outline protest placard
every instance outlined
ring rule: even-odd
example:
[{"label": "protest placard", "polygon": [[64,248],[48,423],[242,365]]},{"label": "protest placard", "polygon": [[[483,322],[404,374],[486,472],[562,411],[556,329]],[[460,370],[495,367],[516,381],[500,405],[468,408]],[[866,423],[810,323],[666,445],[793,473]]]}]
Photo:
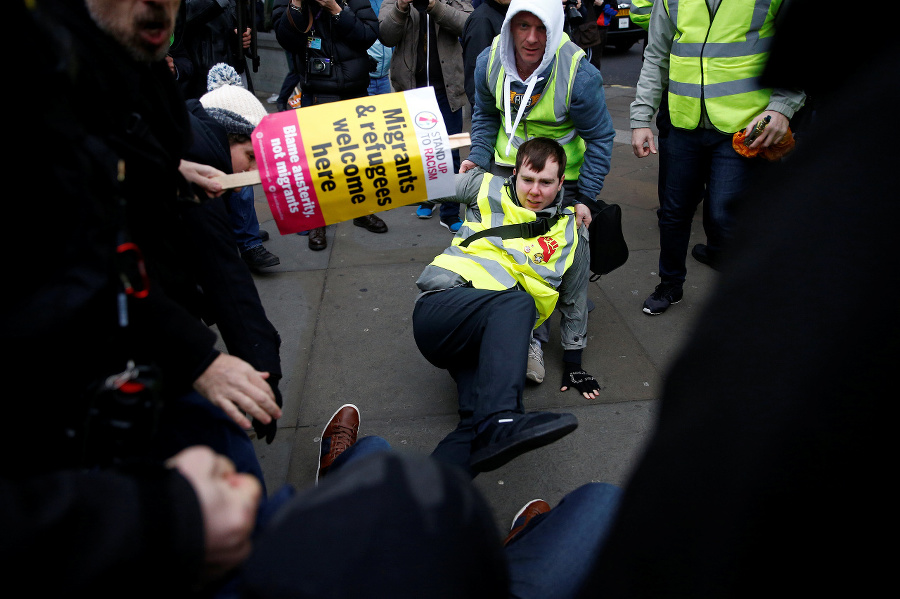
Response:
[{"label": "protest placard", "polygon": [[260,181],[280,233],[285,234],[300,232],[404,205],[450,196],[455,193],[453,164],[450,144],[433,91],[431,87],[323,104],[271,114],[264,118],[252,135]]}]

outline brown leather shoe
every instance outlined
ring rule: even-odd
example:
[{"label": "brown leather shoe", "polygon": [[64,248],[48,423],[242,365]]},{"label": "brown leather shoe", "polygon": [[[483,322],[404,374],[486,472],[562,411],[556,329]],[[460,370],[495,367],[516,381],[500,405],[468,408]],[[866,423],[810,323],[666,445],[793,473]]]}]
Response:
[{"label": "brown leather shoe", "polygon": [[363,217],[353,218],[353,224],[365,228],[369,231],[375,233],[385,233],[389,230],[386,224],[382,219],[374,215],[368,215]]},{"label": "brown leather shoe", "polygon": [[345,404],[336,411],[324,429],[320,440],[319,463],[316,478],[316,484],[319,478],[326,475],[329,469],[340,454],[356,443],[360,421],[360,414],[358,408],[352,404]]},{"label": "brown leather shoe", "polygon": [[506,546],[513,541],[516,536],[524,530],[532,519],[537,515],[549,512],[551,508],[544,500],[538,499],[534,499],[526,504],[514,517],[510,532],[504,540],[502,545]]},{"label": "brown leather shoe", "polygon": [[324,226],[310,230],[308,237],[308,244],[310,250],[317,251],[326,250],[327,244],[326,234]]}]

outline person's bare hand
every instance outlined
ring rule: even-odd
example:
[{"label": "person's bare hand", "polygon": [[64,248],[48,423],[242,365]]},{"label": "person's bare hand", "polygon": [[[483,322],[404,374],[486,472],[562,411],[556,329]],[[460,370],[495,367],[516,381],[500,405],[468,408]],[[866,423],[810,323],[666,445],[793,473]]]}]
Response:
[{"label": "person's bare hand", "polygon": [[767,116],[771,117],[770,121],[763,131],[753,142],[749,147],[750,149],[763,148],[767,148],[780,142],[788,132],[789,126],[789,121],[786,116],[776,111],[771,111],[767,110],[762,113],[752,120],[745,130],[745,135],[750,135],[756,124]]},{"label": "person's bare hand", "polygon": [[249,364],[239,358],[223,353],[218,356],[193,384],[194,389],[224,411],[231,419],[244,429],[251,428],[251,423],[245,413],[265,424],[271,423],[272,418],[281,418],[281,410],[276,403],[274,393],[266,381],[270,373],[257,371]]},{"label": "person's bare hand", "polygon": [[478,166],[473,162],[471,160],[465,159],[460,164],[459,174],[462,174]]},{"label": "person's bare hand", "polygon": [[591,210],[584,204],[579,203],[574,205],[575,212],[576,216],[576,222],[577,226],[583,225],[588,228],[592,220]]},{"label": "person's bare hand", "polygon": [[397,0],[396,7],[402,12],[408,12],[410,4],[412,3],[412,0]]},{"label": "person's bare hand", "polygon": [[201,164],[185,160],[181,160],[179,167],[179,171],[188,181],[201,187],[209,197],[217,197],[223,193],[223,189],[222,184],[214,179],[225,174],[225,173],[208,165]]},{"label": "person's bare hand", "polygon": [[[252,42],[252,38],[251,29],[247,28],[244,32],[242,36],[242,46],[245,50],[249,48]],[[236,28],[234,31],[237,36]]]},{"label": "person's bare hand", "polygon": [[638,128],[632,129],[632,148],[635,156],[642,158],[648,156],[650,153],[657,154],[653,132],[649,127],[644,128]]},{"label": "person's bare hand", "polygon": [[167,65],[172,73],[172,74],[177,76],[177,72],[174,61],[173,57],[169,55],[166,55],[165,58]]},{"label": "person's bare hand", "polygon": [[204,529],[205,555],[205,581],[213,581],[239,565],[249,556],[251,549],[251,535],[262,494],[260,483],[253,475],[237,473],[232,462],[223,456],[217,454],[207,447],[197,446],[185,449],[168,460],[167,466],[174,468],[191,484],[200,506]]}]

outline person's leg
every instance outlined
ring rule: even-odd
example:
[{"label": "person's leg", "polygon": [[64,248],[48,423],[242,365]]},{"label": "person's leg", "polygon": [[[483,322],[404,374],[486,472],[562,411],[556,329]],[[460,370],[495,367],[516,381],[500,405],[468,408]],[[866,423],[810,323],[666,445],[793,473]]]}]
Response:
[{"label": "person's leg", "polygon": [[708,217],[710,222],[705,226],[707,237],[707,254],[716,258],[726,247],[733,234],[735,226],[735,214],[738,199],[750,183],[752,162],[736,153],[732,148],[732,136],[710,131],[706,134],[710,139],[709,143],[711,150],[711,163],[708,187],[707,208],[704,212],[704,220]]},{"label": "person's leg", "polygon": [[456,375],[460,393],[460,414],[471,414],[479,421],[492,414],[503,411],[523,411],[524,371],[530,334],[536,315],[534,300],[528,294],[518,290],[488,291],[466,286],[424,296],[417,301],[413,317],[414,335],[417,345],[425,358],[437,367],[448,369],[452,375]]},{"label": "person's leg", "polygon": [[503,411],[523,413],[524,373],[531,327],[536,315],[533,299],[526,293],[516,290],[497,292],[463,287],[427,295],[417,301],[413,317],[414,335],[417,344],[424,357],[437,367],[447,369],[456,382],[458,391],[460,423],[437,447],[432,455],[442,461],[460,466],[467,470],[472,441],[475,437],[477,424],[492,414]]},{"label": "person's leg", "polygon": [[564,497],[557,506],[546,513],[535,516],[528,524],[506,547],[511,583],[510,597],[525,599],[563,599],[577,596],[596,560],[614,518],[621,495],[621,488],[605,483],[591,483],[576,489]]},{"label": "person's leg", "polygon": [[227,202],[228,212],[235,238],[239,249],[242,253],[262,244],[262,240],[259,236],[259,224],[254,205],[254,190],[252,186],[245,186],[235,193],[227,193]]},{"label": "person's leg", "polygon": [[666,185],[659,210],[660,246],[659,273],[663,282],[682,284],[686,276],[686,259],[692,220],[698,204],[703,196],[703,190],[709,171],[709,151],[703,144],[702,131],[689,131],[673,128],[669,135],[666,152],[668,157],[665,172]]},{"label": "person's leg", "polygon": [[373,436],[368,436],[357,439],[357,442],[352,445],[337,457],[330,468],[329,475],[334,475],[342,469],[350,464],[363,458],[377,453],[390,451],[391,447],[389,443],[381,437]]}]

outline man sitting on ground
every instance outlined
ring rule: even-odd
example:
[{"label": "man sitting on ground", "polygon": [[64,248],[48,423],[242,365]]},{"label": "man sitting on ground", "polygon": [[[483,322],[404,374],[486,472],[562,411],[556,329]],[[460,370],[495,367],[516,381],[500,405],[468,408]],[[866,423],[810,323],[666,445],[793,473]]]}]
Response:
[{"label": "man sitting on ground", "polygon": [[466,218],[452,245],[428,265],[416,282],[421,291],[413,315],[414,336],[421,352],[432,364],[448,370],[458,385],[460,424],[433,451],[437,459],[462,466],[472,474],[493,470],[529,450],[554,442],[578,427],[575,415],[540,412],[525,414],[523,403],[526,365],[532,330],[558,308],[562,316],[561,334],[564,353],[562,392],[573,386],[589,400],[599,395],[599,384],[581,368],[581,353],[586,344],[589,253],[586,227],[577,227],[574,211],[555,202],[563,186],[566,155],[562,146],[548,138],[532,138],[519,147],[513,176],[506,180],[477,168],[458,176],[456,197],[443,200],[467,204]]}]

